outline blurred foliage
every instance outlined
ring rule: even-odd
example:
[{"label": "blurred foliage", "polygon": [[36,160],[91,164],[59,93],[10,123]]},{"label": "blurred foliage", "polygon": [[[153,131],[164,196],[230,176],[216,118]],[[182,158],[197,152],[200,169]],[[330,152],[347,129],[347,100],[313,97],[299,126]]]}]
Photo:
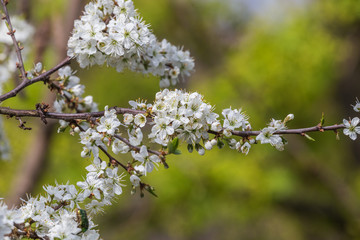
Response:
[{"label": "blurred foliage", "polygon": [[[141,200],[138,194],[132,196],[128,187],[112,207],[96,219],[104,239],[238,239],[255,240],[356,239],[360,239],[360,204],[359,144],[352,145],[347,136],[336,142],[333,132],[310,134],[317,142],[311,142],[299,136],[288,136],[289,143],[284,152],[278,152],[269,146],[254,145],[247,157],[232,151],[214,149],[201,157],[182,148],[183,155],[168,157],[170,169],[166,170],[161,167],[145,180],[154,187],[159,198],[155,198],[148,194]],[[345,78],[349,59],[355,59],[360,53],[358,45],[360,38],[356,33],[360,23],[360,6],[358,0],[323,0],[311,1],[302,9],[288,10],[286,16],[270,21],[245,11],[239,16],[229,12],[221,2],[159,0],[155,3],[147,0],[135,0],[136,6],[157,35],[190,50],[196,59],[197,71],[186,85],[189,90],[200,92],[220,112],[224,107],[243,108],[249,116],[254,129],[262,129],[271,118],[282,119],[289,113],[295,113],[295,121],[288,123],[291,128],[314,126],[320,121],[321,113],[325,113],[326,124],[339,123],[356,98],[348,92],[359,92],[358,76]],[[159,89],[157,78],[126,72],[120,74],[111,69],[98,67],[78,71],[88,95],[93,95],[101,109],[105,105],[128,107],[128,100],[140,98],[151,100]],[[62,182],[81,180],[89,160],[80,159],[80,145],[77,138],[62,133],[52,139],[52,147],[45,170],[34,194],[42,192],[41,185],[54,183],[55,179]],[[16,120],[5,121],[13,150],[13,161],[1,163],[0,197],[9,191],[9,181],[14,178],[22,157],[22,150],[31,140],[31,133],[16,128]],[[52,17],[54,13],[63,11],[63,1],[35,0],[33,6],[33,23]],[[29,88],[26,101],[17,98],[6,103],[17,108],[31,108],[40,101],[44,90],[40,84]],[[50,49],[43,63],[49,67],[55,63]],[[360,68],[359,62],[355,62],[351,72]],[[338,97],[348,94],[351,102]],[[353,81],[346,85],[342,85],[346,81]],[[31,119],[28,125],[35,125]]]}]

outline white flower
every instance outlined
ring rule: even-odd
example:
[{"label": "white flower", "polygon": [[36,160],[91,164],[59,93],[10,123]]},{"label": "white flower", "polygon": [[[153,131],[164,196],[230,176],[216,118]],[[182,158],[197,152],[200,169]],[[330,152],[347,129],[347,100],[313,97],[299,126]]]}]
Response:
[{"label": "white flower", "polygon": [[102,202],[97,200],[93,199],[91,202],[86,205],[87,213],[88,211],[89,215],[95,215],[99,213],[104,212],[103,208],[105,205],[106,204]]},{"label": "white flower", "polygon": [[207,141],[204,146],[205,146],[206,151],[207,150],[211,150],[213,147],[213,143],[212,145],[211,141]]},{"label": "white flower", "polygon": [[281,130],[285,130],[286,128],[287,127],[283,124],[285,123],[280,120],[271,119],[271,122],[269,123],[269,127],[273,129],[274,131]]},{"label": "white flower", "polygon": [[360,134],[360,126],[356,126],[359,124],[360,120],[358,117],[356,117],[351,120],[350,121],[345,119],[343,121],[344,126],[345,124],[345,129],[343,131],[344,134],[349,136],[351,138],[349,139],[356,140],[357,138],[357,134]]},{"label": "white flower", "polygon": [[131,151],[132,156],[135,160],[143,163],[144,162],[146,157],[148,157],[149,154],[148,153],[147,148],[144,144],[142,147],[141,145],[140,151],[138,153],[134,151]]},{"label": "white flower", "polygon": [[356,99],[356,103],[353,107],[354,111],[359,112],[360,112],[360,103],[358,99]]},{"label": "white flower", "polygon": [[140,184],[141,180],[138,176],[134,175],[131,175],[130,177],[130,181],[134,187],[138,187]]},{"label": "white flower", "polygon": [[141,150],[137,153],[134,151],[131,152],[132,156],[135,160],[140,162],[144,165],[145,169],[145,176],[148,172],[152,172],[152,171],[157,164],[161,161],[159,157],[156,155],[151,155],[149,158],[149,154],[145,145],[144,145],[139,149]]},{"label": "white flower", "polygon": [[106,181],[108,185],[109,183],[109,188],[111,188],[114,194],[119,195],[122,193],[122,186],[126,186],[120,183],[122,182],[123,175],[119,175],[117,174],[118,170],[118,168],[110,169],[112,168],[107,168],[106,171],[107,178]]},{"label": "white flower", "polygon": [[75,213],[73,212],[69,212],[65,210],[60,210],[60,215],[56,216],[55,223],[53,227],[49,229],[49,235],[48,233],[49,238],[54,239],[75,239],[74,236],[75,235],[82,231],[81,230],[78,226],[77,222],[75,221],[76,217]]},{"label": "white flower", "polygon": [[[250,150],[251,146],[249,142],[244,143],[243,145],[241,145],[239,150],[246,155],[248,155],[248,154]],[[235,147],[238,149],[238,146]]]},{"label": "white flower", "polygon": [[261,133],[256,137],[256,140],[261,142],[261,144],[265,144],[269,143],[273,146],[275,146],[283,142],[280,136],[278,135],[274,135],[275,129],[270,127],[269,127],[267,128],[262,129]]},{"label": "white flower", "polygon": [[147,120],[146,119],[145,115],[141,114],[137,114],[136,116],[135,114],[134,122],[137,126],[142,127],[144,127],[146,123]]},{"label": "white flower", "polygon": [[224,136],[229,138],[230,136],[231,138],[232,134],[231,130],[226,128],[226,129],[223,130],[223,132]]},{"label": "white flower", "polygon": [[237,110],[238,109],[233,110],[230,108],[222,110],[222,114],[225,118],[224,122],[223,127],[232,130],[242,127],[243,131],[249,123],[247,122],[248,118],[245,114],[241,112],[241,109]]},{"label": "white flower", "polygon": [[128,131],[129,138],[130,144],[134,145],[135,146],[139,146],[141,143],[143,139],[143,132],[142,134],[141,128],[138,128],[134,129],[132,131]]},{"label": "white flower", "polygon": [[124,119],[123,120],[126,125],[129,125],[134,119],[133,115],[131,114],[126,114],[128,113],[124,114]]},{"label": "white flower", "polygon": [[116,154],[121,153],[125,153],[129,152],[130,149],[129,146],[122,141],[118,139],[115,139],[113,142],[112,147],[112,151]]},{"label": "white flower", "polygon": [[108,106],[106,106],[105,109],[104,116],[100,118],[100,124],[101,125],[97,126],[97,131],[102,132],[104,132],[110,135],[114,135],[117,129],[118,129],[117,127],[121,124],[117,117],[115,113],[116,111],[113,109],[109,111],[108,108]]}]

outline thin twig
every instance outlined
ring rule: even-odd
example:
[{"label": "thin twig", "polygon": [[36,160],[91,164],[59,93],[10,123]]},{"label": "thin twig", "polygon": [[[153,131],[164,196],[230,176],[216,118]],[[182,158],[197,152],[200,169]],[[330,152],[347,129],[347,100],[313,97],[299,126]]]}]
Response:
[{"label": "thin twig", "polygon": [[22,80],[23,78],[23,82],[27,80],[26,73],[24,66],[23,60],[21,52],[21,49],[17,40],[16,39],[15,35],[15,31],[13,28],[8,11],[6,6],[8,2],[3,0],[1,0],[1,3],[3,7],[5,15],[5,18],[8,24],[9,32],[8,34],[11,36],[18,60],[17,67],[18,67],[21,74]]},{"label": "thin twig", "polygon": [[[297,134],[302,135],[309,132],[315,132],[332,131],[336,131],[336,130],[345,128],[344,124],[334,124],[336,125],[326,126],[321,126],[323,127],[316,126],[312,127],[295,129],[279,130],[274,132],[274,134],[283,135],[287,134],[292,134],[296,135]],[[232,131],[232,134],[238,136],[245,137],[256,136],[260,134],[262,132],[260,131]],[[215,132],[210,132],[213,133]]]},{"label": "thin twig", "polygon": [[[104,116],[104,111],[99,111],[101,112],[81,113],[64,113],[48,112],[44,112],[43,115],[46,118],[51,119],[55,119],[68,121],[75,120],[86,120],[99,117]],[[41,117],[38,110],[23,110],[13,109],[6,107],[0,107],[0,114],[2,115],[6,115],[10,117],[37,117],[37,118]],[[126,113],[133,114],[146,113],[143,111],[125,108],[114,107],[108,109],[112,110],[110,109],[115,109],[117,114],[124,114]]]},{"label": "thin twig", "polygon": [[128,172],[129,168],[127,167],[112,156],[106,149],[101,146],[98,146],[101,151],[109,158],[111,164],[112,161],[114,161],[119,165],[126,171]]},{"label": "thin twig", "polygon": [[[99,112],[83,113],[62,113],[48,112],[44,113],[44,118],[63,120],[67,121],[76,120],[81,120],[79,119],[88,120],[94,118],[100,117],[104,115],[104,110]],[[295,134],[302,135],[309,132],[313,132],[334,131],[345,128],[344,124],[334,124],[336,125],[324,126],[317,126],[305,128],[294,129],[280,130],[275,132],[274,134],[284,135],[287,134]],[[38,111],[34,110],[21,110],[13,109],[5,107],[0,107],[0,114],[5,115],[12,117],[41,117]],[[109,109],[115,109],[117,114],[126,114],[124,113],[134,114],[145,113],[145,111],[137,110],[126,108],[113,107]],[[255,136],[259,135],[262,131],[232,131],[232,134],[236,136],[245,137]],[[128,140],[120,136],[114,136],[117,138],[127,144],[130,148],[138,149],[138,148],[130,144]],[[220,133],[209,130],[208,132],[212,134],[218,134]],[[153,154],[161,155],[161,153],[154,151]]]},{"label": "thin twig", "polygon": [[[125,170],[128,172],[129,169],[123,164],[112,156],[105,148],[99,145],[97,146],[109,159],[110,165],[114,161],[119,165]],[[75,122],[76,126],[80,128],[79,129],[83,132],[85,131],[80,125]]]},{"label": "thin twig", "polygon": [[[140,151],[140,147],[139,147],[132,145],[128,139],[124,138],[119,135],[115,135],[114,137],[122,141],[132,149],[139,151]],[[165,155],[163,153],[149,149],[147,149],[148,152],[159,156]]]},{"label": "thin twig", "polygon": [[[4,94],[0,96],[0,103],[7,99],[14,97],[22,90],[26,87],[33,84],[37,82],[43,81],[44,82],[48,79],[50,75],[54,73],[58,70],[66,65],[70,64],[71,59],[72,58],[68,57],[61,62],[57,65],[48,71],[32,79],[27,79],[22,82],[19,85],[9,92]],[[2,1],[4,0],[0,0]]]}]

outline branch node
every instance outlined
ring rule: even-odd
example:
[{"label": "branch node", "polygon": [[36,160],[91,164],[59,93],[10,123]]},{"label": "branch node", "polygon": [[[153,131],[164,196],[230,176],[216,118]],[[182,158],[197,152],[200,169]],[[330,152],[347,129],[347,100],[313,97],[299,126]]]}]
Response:
[{"label": "branch node", "polygon": [[16,117],[17,120],[19,120],[19,124],[18,127],[24,130],[32,130],[32,128],[31,127],[27,127],[25,126],[26,122],[27,121],[21,121],[23,120],[19,117]]},{"label": "branch node", "polygon": [[42,120],[44,124],[47,124],[47,121],[45,115],[48,111],[49,107],[49,104],[42,103],[38,103],[37,105],[36,103],[36,109],[39,115],[41,120]]}]

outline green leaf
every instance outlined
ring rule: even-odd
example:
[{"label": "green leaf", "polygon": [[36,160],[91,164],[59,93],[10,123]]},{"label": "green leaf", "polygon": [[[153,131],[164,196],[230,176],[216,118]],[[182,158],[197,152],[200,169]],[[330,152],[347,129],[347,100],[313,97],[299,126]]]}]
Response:
[{"label": "green leaf", "polygon": [[171,154],[175,154],[177,155],[181,153],[182,152],[178,153],[179,151],[177,149],[179,144],[179,140],[177,137],[173,139],[173,141],[168,143],[168,153]]},{"label": "green leaf", "polygon": [[315,139],[314,139],[307,134],[304,134],[304,135],[308,140],[315,141]]},{"label": "green leaf", "polygon": [[176,155],[180,155],[182,152],[180,150],[176,149],[173,154]]},{"label": "green leaf", "polygon": [[157,197],[158,197],[155,193],[154,191],[156,190],[152,187],[148,185],[147,184],[144,188],[144,189],[154,196]]},{"label": "green leaf", "polygon": [[191,153],[192,153],[194,148],[192,144],[188,144],[187,148],[190,154]]},{"label": "green leaf", "polygon": [[218,148],[221,149],[225,146],[225,142],[224,144],[220,139],[218,139],[217,144]]},{"label": "green leaf", "polygon": [[324,113],[322,113],[322,116],[320,122],[320,126],[322,127],[324,125],[325,121],[324,117]]}]

